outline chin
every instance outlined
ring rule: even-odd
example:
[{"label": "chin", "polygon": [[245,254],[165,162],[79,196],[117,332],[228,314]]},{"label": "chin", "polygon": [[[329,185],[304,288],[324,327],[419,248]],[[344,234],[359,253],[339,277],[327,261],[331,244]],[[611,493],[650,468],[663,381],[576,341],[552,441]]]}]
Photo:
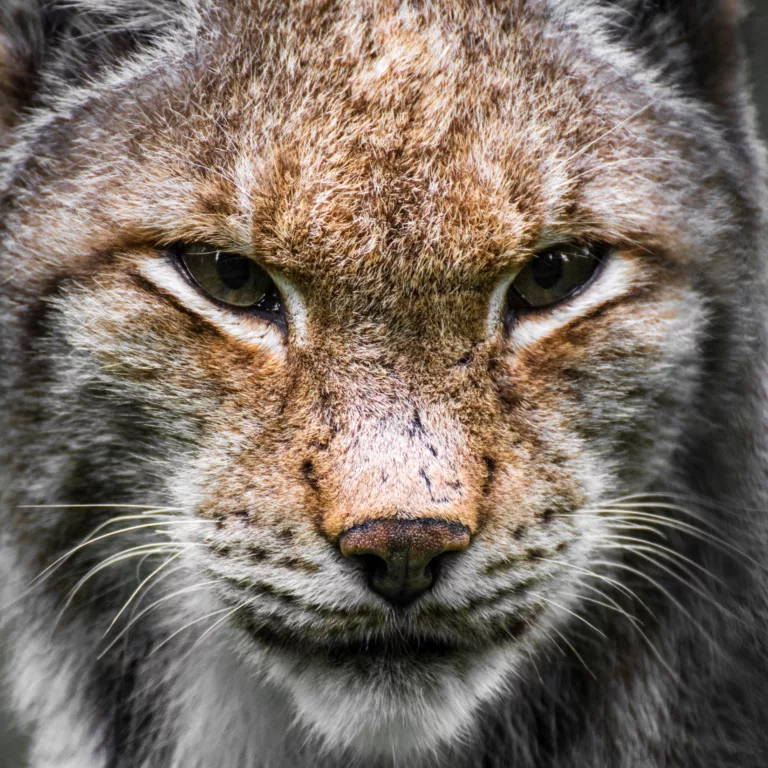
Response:
[{"label": "chin", "polygon": [[465,740],[474,729],[480,707],[503,691],[514,672],[516,653],[512,648],[490,648],[480,651],[438,649],[428,644],[426,650],[390,650],[373,644],[368,651],[352,651],[347,647],[310,654],[269,648],[259,655],[261,667],[271,681],[286,690],[294,703],[298,722],[310,731],[329,754],[345,753],[359,759],[391,759],[395,761],[438,754],[455,743]]}]

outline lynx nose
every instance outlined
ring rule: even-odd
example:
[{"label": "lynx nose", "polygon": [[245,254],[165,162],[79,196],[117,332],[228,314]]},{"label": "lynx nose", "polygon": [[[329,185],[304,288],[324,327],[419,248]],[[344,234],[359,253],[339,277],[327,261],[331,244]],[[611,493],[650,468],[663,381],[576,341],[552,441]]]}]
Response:
[{"label": "lynx nose", "polygon": [[367,572],[371,588],[396,606],[408,605],[432,586],[437,576],[437,557],[448,552],[460,552],[466,550],[470,542],[470,529],[462,524],[436,519],[424,518],[411,520],[395,519],[385,519],[368,521],[353,527],[343,534],[340,540],[341,553],[346,557],[362,561]]}]

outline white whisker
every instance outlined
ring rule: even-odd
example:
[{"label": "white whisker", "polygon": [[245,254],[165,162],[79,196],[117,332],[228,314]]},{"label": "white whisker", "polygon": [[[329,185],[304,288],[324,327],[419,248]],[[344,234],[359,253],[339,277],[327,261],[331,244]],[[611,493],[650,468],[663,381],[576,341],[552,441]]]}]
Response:
[{"label": "white whisker", "polygon": [[153,648],[149,655],[152,656],[161,650],[166,645],[181,633],[193,626],[213,617],[232,610],[231,608],[227,607],[209,613],[201,617],[196,618],[188,622],[178,629],[171,633],[168,637]]},{"label": "white whisker", "polygon": [[[131,594],[117,613],[102,636],[102,638],[106,637],[114,626],[136,597],[151,580],[171,563],[179,557],[183,553],[180,551],[172,555],[146,577]],[[145,557],[149,556],[150,552]]]},{"label": "white whisker", "polygon": [[102,658],[130,629],[130,628],[144,616],[154,610],[162,604],[183,594],[189,593],[217,583],[218,582],[212,580],[185,587],[170,593],[156,600],[148,606],[135,615],[129,622],[115,637],[110,643],[101,653],[98,658]]}]

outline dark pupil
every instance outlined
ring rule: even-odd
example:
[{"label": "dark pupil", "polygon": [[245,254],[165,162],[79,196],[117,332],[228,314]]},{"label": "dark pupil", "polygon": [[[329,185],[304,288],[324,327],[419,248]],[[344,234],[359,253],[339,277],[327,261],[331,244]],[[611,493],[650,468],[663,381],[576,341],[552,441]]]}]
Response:
[{"label": "dark pupil", "polygon": [[562,277],[563,269],[563,259],[562,254],[554,252],[548,252],[538,256],[532,263],[532,276],[536,283],[543,289],[550,289],[556,285]]},{"label": "dark pupil", "polygon": [[218,253],[216,257],[216,265],[218,273],[223,283],[231,290],[238,290],[244,287],[247,283],[251,275],[251,263],[249,259],[237,255],[224,253]]}]

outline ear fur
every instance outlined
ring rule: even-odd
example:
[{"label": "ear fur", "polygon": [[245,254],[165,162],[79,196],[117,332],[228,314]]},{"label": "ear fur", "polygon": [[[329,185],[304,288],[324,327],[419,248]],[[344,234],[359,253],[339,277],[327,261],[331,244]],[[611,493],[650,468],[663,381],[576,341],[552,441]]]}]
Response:
[{"label": "ear fur", "polygon": [[98,76],[100,71],[152,42],[181,17],[182,0],[0,0],[0,147],[3,134],[15,123],[21,111],[45,102],[46,97],[66,86],[84,82]]},{"label": "ear fur", "polygon": [[687,92],[723,107],[729,106],[733,93],[739,89],[743,60],[743,53],[739,31],[746,11],[741,0],[598,0],[598,4],[607,9],[610,15],[610,35],[641,52],[649,64],[660,70],[664,78],[679,85]]}]

